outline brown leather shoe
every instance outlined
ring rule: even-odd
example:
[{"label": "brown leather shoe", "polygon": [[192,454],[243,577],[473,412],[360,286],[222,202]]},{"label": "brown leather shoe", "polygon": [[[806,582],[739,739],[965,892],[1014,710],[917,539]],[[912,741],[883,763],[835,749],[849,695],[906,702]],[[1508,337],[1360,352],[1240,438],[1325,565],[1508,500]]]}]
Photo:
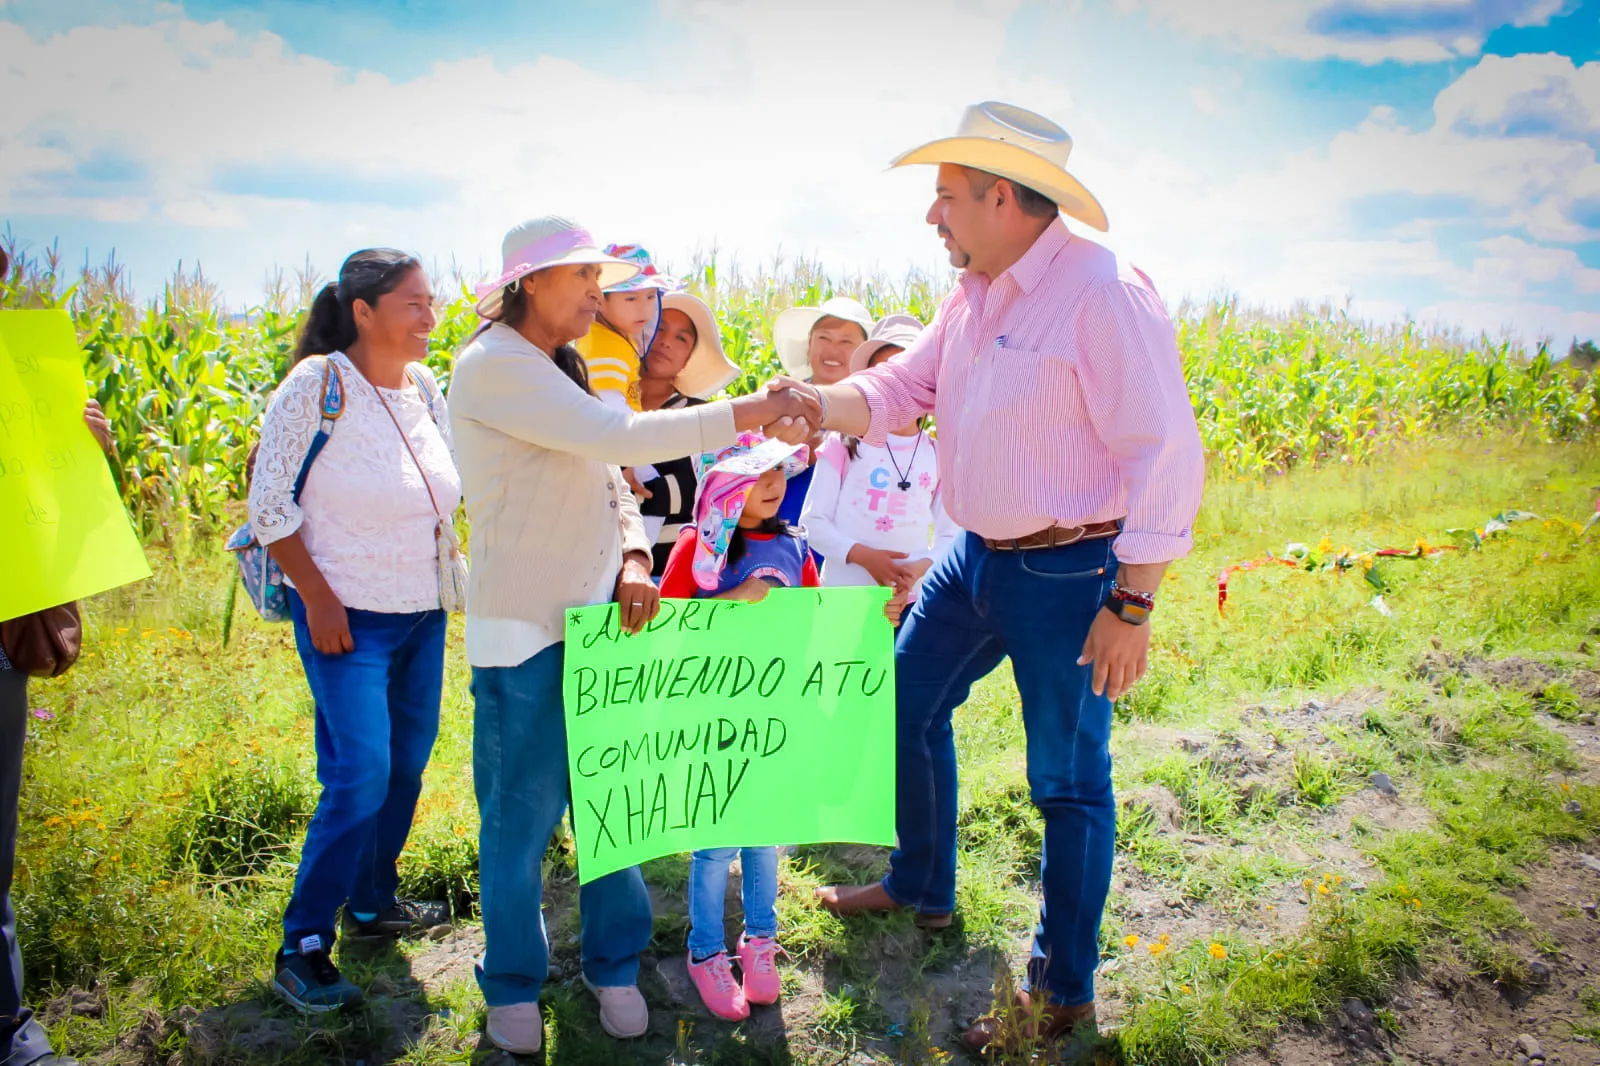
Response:
[{"label": "brown leather shoe", "polygon": [[[868,885],[823,886],[815,890],[815,895],[823,909],[841,917],[867,913],[887,913],[903,909],[885,890],[881,882]],[[948,928],[952,921],[952,915],[918,912],[915,921],[919,927],[932,930]]]},{"label": "brown leather shoe", "polygon": [[1051,1042],[1082,1027],[1087,1028],[1086,1036],[1098,1035],[1094,1002],[1070,1008],[1047,1003],[1035,1006],[1027,992],[1017,989],[1014,1001],[1006,1011],[1000,1011],[977,1020],[963,1035],[963,1043],[972,1050],[979,1051],[992,1046],[1009,1051],[1027,1045]]}]

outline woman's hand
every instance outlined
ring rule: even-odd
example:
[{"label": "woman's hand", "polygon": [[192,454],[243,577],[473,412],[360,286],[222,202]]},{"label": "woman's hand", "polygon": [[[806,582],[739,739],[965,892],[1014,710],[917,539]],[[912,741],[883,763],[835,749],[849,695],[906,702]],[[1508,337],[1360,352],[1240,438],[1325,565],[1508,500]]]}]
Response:
[{"label": "woman's hand", "polygon": [[636,552],[626,555],[616,583],[615,600],[619,606],[619,625],[624,632],[636,634],[655,618],[660,608],[660,592],[651,579],[651,564],[648,555]]},{"label": "woman's hand", "polygon": [[759,429],[766,437],[778,439],[790,444],[805,444],[819,428],[820,410],[811,399],[790,388],[776,391],[765,390],[731,400],[736,429],[742,431]]},{"label": "woman's hand", "polygon": [[846,561],[860,566],[865,569],[878,585],[895,588],[898,593],[908,590],[917,577],[908,566],[897,562],[907,558],[907,553],[886,551],[857,543],[848,551]]},{"label": "woman's hand", "polygon": [[641,501],[649,499],[654,495],[638,480],[633,467],[626,467],[622,472],[627,484],[637,500]]},{"label": "woman's hand", "polygon": [[87,401],[83,416],[85,422],[98,444],[108,457],[114,457],[114,438],[109,421],[98,402],[92,398]]},{"label": "woman's hand", "polygon": [[350,631],[347,610],[329,589],[326,594],[309,598],[302,597],[305,604],[307,625],[313,645],[317,651],[327,655],[340,655],[354,650],[353,638]]}]

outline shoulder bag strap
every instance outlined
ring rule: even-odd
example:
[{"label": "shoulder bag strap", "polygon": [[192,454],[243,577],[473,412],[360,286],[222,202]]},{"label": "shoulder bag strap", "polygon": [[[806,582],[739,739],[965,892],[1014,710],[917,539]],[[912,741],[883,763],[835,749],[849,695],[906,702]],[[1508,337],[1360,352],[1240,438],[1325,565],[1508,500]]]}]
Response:
[{"label": "shoulder bag strap", "polygon": [[405,432],[400,425],[381,390],[374,385],[373,389],[396,429],[406,449],[423,480],[437,518],[442,522],[446,520],[438,505],[425,471],[414,451]]},{"label": "shoulder bag strap", "polygon": [[345,396],[342,378],[331,356],[324,356],[323,377],[319,406],[321,413],[319,428],[311,443],[296,480],[292,496],[293,501],[298,504],[312,465],[330,436],[336,421],[342,414]]}]

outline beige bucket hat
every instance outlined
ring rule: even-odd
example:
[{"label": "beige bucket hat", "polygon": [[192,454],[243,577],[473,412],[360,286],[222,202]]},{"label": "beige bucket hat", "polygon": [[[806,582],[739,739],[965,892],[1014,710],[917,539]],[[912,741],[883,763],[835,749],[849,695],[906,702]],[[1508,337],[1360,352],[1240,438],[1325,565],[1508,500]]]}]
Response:
[{"label": "beige bucket hat", "polygon": [[681,291],[664,293],[662,297],[662,310],[676,310],[686,315],[694,326],[697,338],[695,346],[683,368],[674,380],[674,386],[680,394],[700,399],[708,399],[732,383],[739,376],[739,369],[726,355],[721,345],[719,328],[713,312],[705,302],[693,294]]},{"label": "beige bucket hat", "polygon": [[827,300],[819,307],[793,307],[779,314],[773,322],[773,337],[775,349],[786,372],[801,380],[810,380],[811,376],[808,354],[811,329],[823,317],[832,317],[858,324],[866,334],[870,334],[875,324],[871,314],[863,304],[853,298],[840,296]]},{"label": "beige bucket hat", "polygon": [[954,136],[933,141],[903,153],[890,162],[892,167],[916,164],[958,164],[1010,179],[1030,188],[1054,201],[1063,213],[1103,232],[1110,228],[1105,212],[1095,196],[1065,168],[1074,142],[1065,130],[1048,118],[1011,104],[989,101],[967,107]]}]

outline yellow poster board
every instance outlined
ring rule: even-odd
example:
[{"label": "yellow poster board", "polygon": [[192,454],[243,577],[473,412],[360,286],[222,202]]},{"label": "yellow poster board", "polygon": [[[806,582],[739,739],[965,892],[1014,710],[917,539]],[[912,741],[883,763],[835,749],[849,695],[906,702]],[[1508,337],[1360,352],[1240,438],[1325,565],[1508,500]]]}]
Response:
[{"label": "yellow poster board", "polygon": [[82,419],[87,396],[82,356],[71,320],[64,311],[0,311],[0,621],[84,597],[149,576],[151,570],[119,496],[104,455]]}]

